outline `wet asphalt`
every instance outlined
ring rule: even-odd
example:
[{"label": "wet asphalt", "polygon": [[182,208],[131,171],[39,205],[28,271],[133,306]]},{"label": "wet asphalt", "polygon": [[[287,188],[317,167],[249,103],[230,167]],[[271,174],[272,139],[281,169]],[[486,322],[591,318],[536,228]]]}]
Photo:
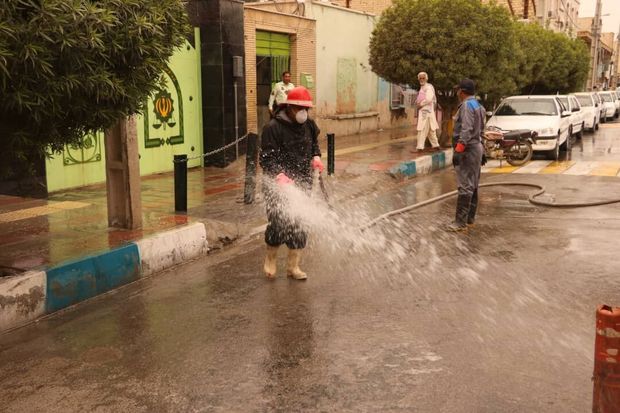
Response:
[{"label": "wet asphalt", "polygon": [[[263,242],[259,237],[131,285],[0,337],[0,410],[8,412],[144,411],[223,412],[587,412],[591,407],[595,307],[599,304],[619,305],[620,281],[617,262],[620,204],[582,209],[548,209],[527,203],[528,188],[483,188],[478,223],[466,234],[447,234],[441,227],[453,217],[454,199],[443,201],[390,220],[363,234],[363,248],[337,235],[314,233],[301,266],[310,274],[307,282],[294,282],[283,275],[285,252],[280,253],[278,278],[271,283],[262,277]],[[389,186],[352,200],[342,209],[361,208],[371,217],[454,189],[453,172],[449,169],[428,177]],[[522,181],[544,184],[559,202],[620,197],[620,178],[591,176],[488,174],[483,181]],[[602,129],[593,140],[620,141],[619,129]],[[594,137],[585,135],[582,145],[589,145]],[[603,156],[616,159],[612,150]]]}]

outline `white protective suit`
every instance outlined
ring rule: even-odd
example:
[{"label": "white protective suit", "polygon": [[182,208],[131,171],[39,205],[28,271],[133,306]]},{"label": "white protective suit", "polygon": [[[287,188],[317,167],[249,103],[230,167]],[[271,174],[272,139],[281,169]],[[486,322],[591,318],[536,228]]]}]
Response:
[{"label": "white protective suit", "polygon": [[437,136],[437,131],[439,127],[435,116],[436,98],[434,87],[429,83],[427,83],[421,87],[416,102],[418,110],[417,132],[418,130],[417,143],[417,149],[423,151],[426,139],[428,138],[433,148],[438,148],[439,144]]}]

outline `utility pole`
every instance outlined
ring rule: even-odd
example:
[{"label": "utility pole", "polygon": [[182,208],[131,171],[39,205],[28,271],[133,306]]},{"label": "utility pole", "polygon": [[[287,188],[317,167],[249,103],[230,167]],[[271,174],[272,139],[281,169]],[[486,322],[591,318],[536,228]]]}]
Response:
[{"label": "utility pole", "polygon": [[597,87],[598,73],[598,64],[600,43],[601,27],[602,0],[597,0],[595,12],[591,28],[592,37],[591,52],[591,74],[589,78],[589,85],[588,89],[592,91],[596,85]]},{"label": "utility pole", "polygon": [[613,70],[615,71],[611,74],[612,82],[611,80],[611,85],[615,88],[619,86],[620,80],[618,74],[620,71],[620,28],[619,26],[618,33],[616,38],[615,57],[615,64]]}]

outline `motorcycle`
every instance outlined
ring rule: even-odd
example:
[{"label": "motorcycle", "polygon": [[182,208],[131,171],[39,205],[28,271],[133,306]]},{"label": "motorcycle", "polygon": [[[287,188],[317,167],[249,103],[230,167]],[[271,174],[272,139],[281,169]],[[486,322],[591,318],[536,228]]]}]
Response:
[{"label": "motorcycle", "polygon": [[486,158],[500,160],[500,168],[501,166],[501,161],[506,160],[511,166],[521,166],[528,162],[533,157],[533,150],[532,146],[535,142],[537,136],[536,132],[526,129],[510,131],[504,131],[496,127],[489,126],[483,134],[483,144]]}]

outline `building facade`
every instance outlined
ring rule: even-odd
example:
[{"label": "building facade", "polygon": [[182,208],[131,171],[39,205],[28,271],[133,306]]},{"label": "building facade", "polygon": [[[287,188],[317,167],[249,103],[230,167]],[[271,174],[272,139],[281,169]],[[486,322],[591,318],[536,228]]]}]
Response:
[{"label": "building facade", "polygon": [[617,46],[614,33],[602,33],[597,36],[597,27],[602,27],[600,19],[597,25],[594,17],[578,18],[578,28],[577,35],[579,39],[585,42],[590,51],[590,62],[589,73],[585,88],[587,90],[606,90],[617,83],[617,77],[614,81],[614,75],[617,71],[617,57],[616,52]]},{"label": "building facade", "polygon": [[307,86],[313,95],[315,107],[312,113],[322,131],[342,136],[398,127],[411,127],[413,122],[413,110],[404,106],[400,89],[377,77],[372,71],[369,64],[368,43],[378,18],[373,14],[321,1],[306,2],[302,8],[296,1],[280,2],[246,2],[244,27],[246,55],[246,75],[248,130],[260,132],[264,124],[269,121],[268,100],[272,85],[279,80],[284,70],[290,70],[293,84]]},{"label": "building facade", "polygon": [[386,9],[392,5],[392,0],[334,0],[332,1],[322,1],[325,3],[330,3],[341,7],[348,8],[372,14],[379,15]]},{"label": "building facade", "polygon": [[580,5],[580,0],[537,0],[536,9],[536,19],[539,24],[553,31],[564,33],[575,39],[579,30],[578,13]]}]

